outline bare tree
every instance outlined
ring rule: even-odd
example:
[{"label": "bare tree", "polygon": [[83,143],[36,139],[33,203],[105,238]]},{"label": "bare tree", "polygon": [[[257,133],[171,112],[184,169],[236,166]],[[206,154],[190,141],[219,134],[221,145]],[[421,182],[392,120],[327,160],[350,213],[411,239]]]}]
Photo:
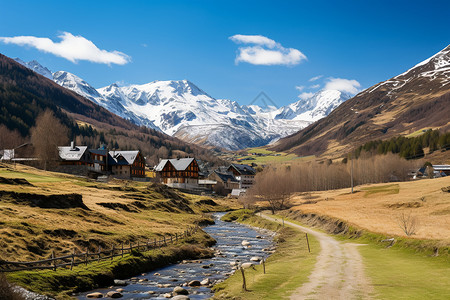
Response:
[{"label": "bare tree", "polygon": [[417,216],[413,216],[411,213],[407,214],[406,213],[402,213],[398,218],[398,223],[400,227],[404,232],[407,236],[413,235],[415,234],[417,229],[418,229],[419,223]]},{"label": "bare tree", "polygon": [[58,147],[59,146],[68,144],[68,128],[63,125],[54,115],[52,111],[46,110],[37,117],[35,126],[31,130],[31,141],[34,147],[36,157],[39,158],[43,163],[45,171],[49,162],[57,160],[59,156]]},{"label": "bare tree", "polygon": [[8,129],[4,124],[0,125],[0,149],[12,149],[24,143],[26,141],[25,140],[20,134],[17,130],[12,131]]}]

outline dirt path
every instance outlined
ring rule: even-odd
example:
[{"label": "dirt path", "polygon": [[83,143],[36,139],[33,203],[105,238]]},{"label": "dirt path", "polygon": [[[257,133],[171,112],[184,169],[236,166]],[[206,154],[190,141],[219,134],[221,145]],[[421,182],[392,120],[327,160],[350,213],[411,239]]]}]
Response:
[{"label": "dirt path", "polygon": [[[361,244],[347,243],[339,242],[329,235],[286,221],[285,224],[314,236],[320,243],[320,252],[314,269],[309,277],[309,281],[297,289],[290,298],[291,300],[304,299],[371,299],[373,289],[368,278],[364,275],[364,268],[362,258],[357,248]],[[265,219],[273,220],[275,219],[267,215],[262,215]],[[275,221],[280,222],[280,219]]]}]

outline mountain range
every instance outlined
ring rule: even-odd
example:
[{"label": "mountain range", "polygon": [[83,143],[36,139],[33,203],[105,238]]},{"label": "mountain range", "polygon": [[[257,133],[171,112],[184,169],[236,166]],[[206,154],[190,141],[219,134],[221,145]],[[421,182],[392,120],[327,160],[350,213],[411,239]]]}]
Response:
[{"label": "mountain range", "polygon": [[35,61],[26,63],[16,57],[19,63],[52,80],[61,86],[71,90],[114,113],[140,126],[144,126],[155,129],[188,142],[211,147],[215,147],[231,150],[267,145],[293,133],[326,116],[337,107],[352,96],[336,90],[321,90],[309,99],[301,100],[284,107],[278,108],[273,105],[268,105],[265,99],[262,104],[240,105],[235,101],[214,98],[188,80],[155,81],[140,85],[119,86],[115,83],[102,88],[96,89],[79,77],[66,71],[58,71],[53,73]]},{"label": "mountain range", "polygon": [[396,136],[412,134],[418,131],[431,128],[445,131],[450,129],[450,44],[446,48],[408,70],[388,80],[379,83],[363,91],[340,105],[327,116],[292,135],[279,140],[272,146],[272,150],[289,152],[304,155],[310,154],[331,156],[344,155],[361,144],[378,139],[385,139]]}]

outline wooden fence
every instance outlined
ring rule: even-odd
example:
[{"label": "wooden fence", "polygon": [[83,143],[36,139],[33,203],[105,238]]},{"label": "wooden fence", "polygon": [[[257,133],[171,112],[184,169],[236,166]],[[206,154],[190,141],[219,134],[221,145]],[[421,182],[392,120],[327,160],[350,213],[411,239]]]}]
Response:
[{"label": "wooden fence", "polygon": [[96,252],[89,252],[88,248],[84,253],[76,253],[75,248],[72,254],[63,256],[56,257],[54,250],[52,253],[51,258],[37,261],[23,262],[6,261],[0,260],[0,272],[11,272],[24,270],[43,269],[51,269],[55,271],[57,268],[62,267],[73,269],[73,266],[84,264],[86,265],[91,262],[112,259],[119,256],[124,257],[125,254],[130,254],[133,250],[144,251],[160,248],[171,244],[175,244],[182,239],[186,238],[198,231],[200,227],[196,226],[194,227],[190,227],[182,233],[168,236],[164,236],[158,239],[148,239],[143,242],[138,242],[134,245],[131,243],[126,245],[122,243],[119,245],[112,245],[110,249],[102,249],[100,246]]}]

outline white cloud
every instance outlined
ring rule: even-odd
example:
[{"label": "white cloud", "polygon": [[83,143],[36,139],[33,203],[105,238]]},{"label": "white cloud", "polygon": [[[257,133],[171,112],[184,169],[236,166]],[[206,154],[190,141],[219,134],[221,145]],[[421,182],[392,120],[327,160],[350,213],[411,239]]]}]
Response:
[{"label": "white cloud", "polygon": [[352,94],[357,94],[361,85],[358,81],[340,78],[328,78],[324,88],[326,90],[338,90],[342,92],[346,92]]},{"label": "white cloud", "polygon": [[313,82],[323,77],[323,75],[319,75],[314,77],[313,77],[308,80],[309,82]]},{"label": "white cloud", "polygon": [[256,65],[285,65],[289,66],[298,64],[303,60],[307,59],[305,55],[297,49],[291,48],[285,48],[280,44],[269,38],[259,35],[242,35],[238,34],[230,37],[230,40],[238,44],[253,44],[253,46],[249,46],[239,47],[236,59],[236,63],[245,62]]},{"label": "white cloud", "polygon": [[305,87],[306,86],[297,86],[295,87],[298,91],[302,91]]},{"label": "white cloud", "polygon": [[303,100],[307,100],[314,96],[314,93],[312,92],[304,92],[302,93],[297,97]]},{"label": "white cloud", "polygon": [[316,89],[320,87],[320,85],[318,84],[314,85],[309,86],[310,89]]},{"label": "white cloud", "polygon": [[62,40],[59,42],[54,42],[50,39],[31,36],[0,37],[0,41],[7,44],[15,44],[21,46],[30,46],[44,52],[53,54],[66,59],[74,63],[80,60],[84,60],[96,63],[124,65],[130,61],[131,57],[119,51],[108,51],[100,49],[91,41],[81,36],[75,36],[68,32],[64,32],[58,36]]},{"label": "white cloud", "polygon": [[274,48],[277,44],[274,40],[268,38],[261,35],[242,35],[239,34],[235,35],[230,37],[230,38],[233,42],[237,43],[250,44],[255,44],[263,46],[266,46],[270,48]]}]

